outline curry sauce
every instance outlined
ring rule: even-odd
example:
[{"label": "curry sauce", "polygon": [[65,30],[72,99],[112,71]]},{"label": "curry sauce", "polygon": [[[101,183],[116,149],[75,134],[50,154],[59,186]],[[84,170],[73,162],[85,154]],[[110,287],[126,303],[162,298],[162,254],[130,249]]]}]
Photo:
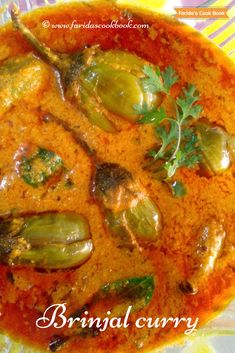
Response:
[{"label": "curry sauce", "polygon": [[[167,185],[154,177],[151,171],[143,167],[146,154],[157,142],[153,127],[148,124],[139,124],[123,119],[113,112],[109,116],[110,122],[116,126],[116,132],[105,131],[90,122],[85,113],[77,108],[73,101],[64,97],[63,86],[58,70],[42,59],[21,34],[9,24],[0,30],[0,58],[2,64],[15,57],[21,58],[33,53],[34,58],[30,65],[34,68],[31,84],[23,86],[27,94],[12,101],[0,111],[0,215],[4,220],[10,217],[22,217],[50,212],[68,212],[78,214],[89,222],[89,230],[93,243],[92,255],[76,268],[49,270],[21,264],[2,264],[0,274],[1,317],[0,328],[10,335],[41,349],[50,350],[50,343],[58,339],[60,352],[97,352],[149,350],[174,340],[186,330],[186,324],[182,322],[176,329],[170,324],[163,328],[136,328],[134,322],[139,317],[167,318],[184,317],[199,318],[199,326],[205,323],[233,297],[235,282],[235,265],[233,257],[235,242],[235,214],[234,163],[222,173],[210,175],[201,172],[199,166],[192,168],[181,167],[176,172],[176,178],[186,187],[186,194],[180,198],[174,198]],[[22,17],[24,23],[38,39],[55,52],[72,54],[87,47],[99,44],[103,51],[116,49],[131,53],[160,68],[173,67],[179,78],[172,91],[176,96],[187,83],[194,84],[200,94],[200,104],[203,108],[201,117],[235,137],[234,109],[235,88],[235,72],[233,64],[216,48],[200,35],[179,22],[162,16],[131,12],[107,3],[99,3],[92,5],[81,3],[47,7]],[[151,301],[143,308],[131,314],[129,328],[110,328],[98,334],[78,334],[74,329],[62,328],[38,329],[34,323],[50,305],[66,302],[69,316],[85,305],[105,284],[128,278],[136,278],[149,275],[154,276],[155,287]],[[103,163],[116,164],[128,172],[140,193],[147,193],[161,213],[161,225],[156,242],[144,242],[130,249],[117,243],[104,220],[106,212],[92,192],[95,169]],[[22,156],[30,152],[34,157],[38,146],[52,152],[63,160],[63,165],[44,171],[49,177],[36,185],[31,185],[22,178],[18,163]],[[203,248],[211,246],[219,231],[222,235],[220,250],[213,259],[213,265],[209,275],[202,271],[198,290],[190,295],[186,292],[197,280],[195,261],[204,261]],[[78,23],[109,23],[112,19],[126,24],[130,18],[136,23],[148,23],[150,28],[127,29],[121,28],[98,29],[86,28],[79,29],[52,28],[52,24],[70,24],[74,19]],[[99,302],[97,311],[105,316],[114,299],[107,296]],[[15,76],[15,90],[9,94],[17,97],[17,89],[28,74],[28,66],[21,68],[21,76]],[[95,155],[88,153],[81,140],[86,142]],[[208,232],[213,239],[209,244],[197,239],[207,239]],[[42,21],[49,21],[50,27],[43,28]],[[10,93],[3,91],[1,101]]]}]

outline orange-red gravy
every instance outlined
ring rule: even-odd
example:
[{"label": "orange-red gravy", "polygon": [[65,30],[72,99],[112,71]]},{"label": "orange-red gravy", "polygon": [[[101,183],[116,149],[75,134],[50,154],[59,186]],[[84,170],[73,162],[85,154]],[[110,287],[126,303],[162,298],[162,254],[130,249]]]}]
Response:
[{"label": "orange-red gravy", "polygon": [[[79,308],[105,283],[119,279],[153,273],[157,281],[153,299],[145,309],[131,316],[133,323],[137,317],[199,317],[199,324],[203,323],[234,294],[235,276],[235,263],[226,263],[226,256],[219,258],[214,273],[195,296],[185,296],[178,288],[178,282],[190,272],[192,265],[189,254],[197,236],[199,228],[209,220],[215,218],[224,223],[227,234],[225,254],[235,243],[235,199],[234,166],[223,174],[209,179],[199,176],[195,170],[181,169],[177,176],[187,187],[187,195],[182,199],[174,199],[166,187],[141,168],[145,152],[156,142],[151,127],[131,125],[117,117],[117,123],[123,130],[117,134],[108,134],[93,126],[68,102],[62,100],[52,72],[49,86],[39,97],[36,105],[18,105],[1,117],[0,130],[0,163],[1,177],[0,198],[0,213],[18,212],[67,211],[75,211],[86,216],[90,223],[95,250],[91,258],[78,269],[48,273],[39,272],[33,269],[1,266],[0,279],[1,314],[0,327],[14,337],[18,337],[31,344],[46,349],[53,334],[63,334],[63,330],[37,328],[35,323],[46,308],[54,303],[67,303],[70,313]],[[171,64],[180,77],[180,84],[184,86],[188,82],[195,84],[200,93],[204,114],[209,120],[225,127],[228,132],[235,135],[235,71],[230,61],[197,33],[178,23],[163,17],[132,14],[133,23],[149,23],[149,29],[70,29],[43,28],[42,21],[49,20],[51,24],[71,24],[74,19],[78,22],[107,23],[118,18],[119,23],[128,23],[129,12],[107,5],[65,4],[60,6],[45,8],[25,17],[24,21],[41,41],[57,52],[75,52],[87,45],[100,44],[102,49],[118,48],[132,52],[163,68]],[[90,145],[96,149],[99,157],[106,161],[118,163],[129,170],[145,187],[158,205],[162,213],[164,226],[158,247],[147,247],[141,254],[136,250],[132,252],[117,248],[104,226],[102,213],[92,199],[89,191],[92,168],[91,160],[75,142],[70,134],[54,123],[42,123],[41,111],[51,113],[69,122],[85,134]],[[120,351],[133,352],[139,349],[146,349],[167,343],[185,330],[183,324],[177,329],[168,326],[163,329],[138,329],[131,325],[129,329],[109,329],[95,338],[78,336],[61,347],[61,352],[96,352]],[[17,176],[14,167],[14,156],[21,144],[33,143],[52,150],[62,157],[68,169],[72,171],[74,187],[69,189],[60,184],[51,189],[47,185],[34,189]],[[2,61],[9,57],[33,51],[20,34],[9,25],[0,31],[0,57]]]}]

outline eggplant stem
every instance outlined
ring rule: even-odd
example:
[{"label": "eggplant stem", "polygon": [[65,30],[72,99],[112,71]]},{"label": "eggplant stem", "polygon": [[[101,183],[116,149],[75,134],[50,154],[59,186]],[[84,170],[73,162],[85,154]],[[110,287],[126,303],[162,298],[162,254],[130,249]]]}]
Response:
[{"label": "eggplant stem", "polygon": [[46,58],[48,62],[55,66],[59,69],[64,69],[64,64],[59,55],[56,54],[52,52],[50,48],[47,47],[37,39],[34,35],[21,21],[19,17],[20,13],[19,9],[15,3],[11,11],[11,18],[14,26],[25,38],[42,56]]},{"label": "eggplant stem", "polygon": [[77,143],[78,143],[87,154],[87,155],[91,157],[95,157],[96,153],[96,151],[91,147],[89,145],[79,133],[76,129],[77,128],[72,127],[69,123],[64,120],[53,115],[49,113],[46,113],[43,117],[43,121],[46,122],[50,122],[52,121],[59,125],[63,127],[63,129],[71,133],[72,136],[76,142]]}]

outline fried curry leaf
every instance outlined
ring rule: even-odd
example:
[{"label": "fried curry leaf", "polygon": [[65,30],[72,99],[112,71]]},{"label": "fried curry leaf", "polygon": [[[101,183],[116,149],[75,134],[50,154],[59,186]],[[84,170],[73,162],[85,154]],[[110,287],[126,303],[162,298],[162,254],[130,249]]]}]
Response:
[{"label": "fried curry leaf", "polygon": [[[120,280],[107,284],[100,289],[101,297],[109,295],[114,296],[118,296],[123,299],[123,306],[127,308],[130,305],[132,305],[132,311],[140,310],[151,301],[153,295],[154,289],[154,278],[152,275],[148,275],[148,276],[125,279]],[[121,304],[120,307],[121,310]]]},{"label": "fried curry leaf", "polygon": [[58,348],[59,349],[68,339],[68,337],[61,336],[57,335],[55,335],[51,337],[49,345],[49,348],[51,352],[56,352]]},{"label": "fried curry leaf", "polygon": [[117,281],[105,284],[104,286],[100,288],[98,292],[93,296],[88,304],[89,310],[93,315],[101,317],[105,314],[106,309],[111,311],[113,317],[121,317],[125,315],[131,305],[131,312],[143,309],[151,300],[153,296],[155,284],[153,275],[148,275],[146,276],[129,278],[117,280]]},{"label": "fried curry leaf", "polygon": [[[76,329],[72,331],[72,335],[67,336],[60,336],[54,335],[51,339],[49,347],[52,352],[54,352],[64,344],[68,340],[77,336],[85,338],[88,337],[96,337],[105,330],[102,320],[106,318],[106,312],[109,312],[110,318],[120,318],[125,316],[127,312],[132,313],[143,308],[148,304],[149,304],[153,296],[155,285],[155,281],[153,275],[145,275],[145,276],[122,279],[106,284],[99,289],[84,306],[81,307],[69,316],[69,320],[83,319],[85,313],[85,319],[89,318],[92,320],[87,327],[83,327],[79,321],[77,324]],[[97,318],[94,321],[93,318]]]},{"label": "fried curry leaf", "polygon": [[63,164],[62,158],[55,153],[55,152],[39,147],[30,157],[23,156],[20,165],[20,174],[23,180],[28,184],[34,187],[37,187],[43,184],[52,176],[62,168]]}]

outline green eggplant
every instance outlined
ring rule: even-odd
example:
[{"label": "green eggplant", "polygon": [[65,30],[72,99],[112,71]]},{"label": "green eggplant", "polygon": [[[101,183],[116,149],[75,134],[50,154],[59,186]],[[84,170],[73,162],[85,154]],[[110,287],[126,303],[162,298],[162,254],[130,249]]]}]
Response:
[{"label": "green eggplant", "polygon": [[83,216],[70,212],[63,213],[45,213],[36,215],[5,220],[0,221],[0,261],[9,265],[29,265],[43,269],[64,269],[77,266],[82,264],[91,256],[93,249],[93,245],[87,220]]},{"label": "green eggplant", "polygon": [[200,229],[196,243],[191,256],[194,262],[194,266],[191,275],[184,281],[180,282],[180,288],[183,293],[193,295],[199,292],[200,287],[208,276],[212,273],[215,267],[216,262],[222,251],[226,234],[223,226],[214,220],[210,222],[206,225]]},{"label": "green eggplant", "polygon": [[110,112],[133,123],[138,121],[139,117],[134,108],[135,106],[151,108],[155,104],[160,104],[162,98],[159,93],[146,92],[143,81],[145,77],[143,70],[144,65],[150,64],[136,55],[119,50],[102,51],[97,44],[86,48],[74,54],[59,54],[55,53],[38,40],[28,28],[20,21],[18,8],[13,7],[11,14],[13,24],[40,55],[59,70],[65,90],[65,94],[68,99],[74,102],[79,109],[84,112],[87,117],[92,124],[96,125],[105,131],[112,133],[116,131],[115,125],[110,119]]},{"label": "green eggplant", "polygon": [[14,106],[20,103],[35,104],[35,100],[38,101],[38,95],[47,87],[48,83],[49,74],[49,70],[46,64],[33,55],[29,54],[24,56],[19,56],[15,58],[11,58],[4,62],[2,66],[0,66],[0,115],[5,113]]},{"label": "green eggplant", "polygon": [[199,120],[195,127],[196,133],[197,133],[200,146],[203,156],[202,165],[207,173],[207,174],[211,175],[216,174],[220,174],[227,170],[231,165],[234,160],[235,156],[235,138],[231,135],[226,132],[223,128],[213,125],[208,122],[202,122]]},{"label": "green eggplant", "polygon": [[92,186],[92,193],[104,209],[106,223],[110,231],[118,240],[120,247],[131,247],[138,245],[138,241],[147,242],[156,242],[159,238],[162,226],[162,219],[160,211],[151,198],[147,194],[145,190],[133,178],[130,172],[117,164],[111,163],[101,163],[96,166],[96,170]]}]

